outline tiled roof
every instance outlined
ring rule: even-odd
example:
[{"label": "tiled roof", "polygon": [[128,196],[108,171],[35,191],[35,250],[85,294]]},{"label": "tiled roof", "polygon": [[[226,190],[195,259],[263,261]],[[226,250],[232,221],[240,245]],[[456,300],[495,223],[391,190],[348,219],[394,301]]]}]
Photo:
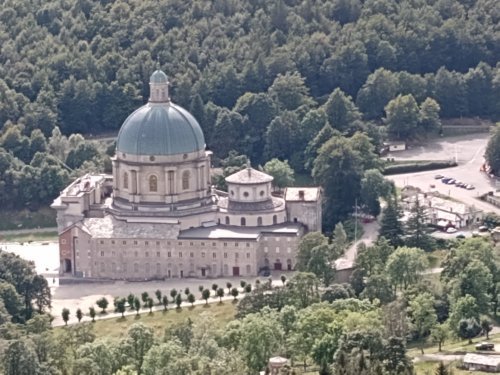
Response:
[{"label": "tiled roof", "polygon": [[267,174],[252,168],[246,168],[229,176],[225,179],[227,183],[246,184],[250,184],[267,183],[273,181],[273,177]]}]

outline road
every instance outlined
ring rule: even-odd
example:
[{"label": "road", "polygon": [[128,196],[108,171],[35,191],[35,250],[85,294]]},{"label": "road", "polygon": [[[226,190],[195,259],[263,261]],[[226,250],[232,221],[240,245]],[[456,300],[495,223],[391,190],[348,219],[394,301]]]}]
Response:
[{"label": "road", "polygon": [[[486,212],[494,212],[500,215],[500,208],[478,199],[479,196],[496,189],[497,181],[490,178],[486,173],[479,171],[484,161],[483,155],[489,138],[489,134],[476,134],[435,140],[428,145],[419,147],[409,150],[391,154],[396,160],[447,160],[457,158],[458,167],[429,171],[388,176],[399,188],[408,185],[420,188],[423,192],[436,191]],[[475,186],[475,190],[467,190],[451,185],[446,185],[433,177],[438,174],[447,176]],[[432,184],[436,188],[431,188]]]},{"label": "road", "polygon": [[370,246],[377,239],[380,226],[378,222],[374,221],[363,225],[364,232],[361,238],[352,244],[345,252],[343,256],[335,261],[335,266],[337,270],[352,268],[356,259],[358,246],[363,242],[366,246]]}]

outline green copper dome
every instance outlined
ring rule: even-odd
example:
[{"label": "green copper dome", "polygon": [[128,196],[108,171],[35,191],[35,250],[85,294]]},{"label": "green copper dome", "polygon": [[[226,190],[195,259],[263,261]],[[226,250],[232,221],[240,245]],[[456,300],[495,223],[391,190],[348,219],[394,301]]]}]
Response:
[{"label": "green copper dome", "polygon": [[[187,111],[181,107],[169,102],[155,104],[149,103],[139,108],[128,117],[123,124],[118,135],[117,142],[117,151],[128,154],[143,155],[168,155],[183,154],[203,150],[205,149],[205,142],[203,133],[200,126],[194,117]],[[151,78],[152,82],[156,71]]]},{"label": "green copper dome", "polygon": [[150,79],[150,83],[153,83],[157,84],[162,83],[166,83],[168,82],[168,78],[166,74],[162,71],[161,70],[157,70],[151,75]]}]

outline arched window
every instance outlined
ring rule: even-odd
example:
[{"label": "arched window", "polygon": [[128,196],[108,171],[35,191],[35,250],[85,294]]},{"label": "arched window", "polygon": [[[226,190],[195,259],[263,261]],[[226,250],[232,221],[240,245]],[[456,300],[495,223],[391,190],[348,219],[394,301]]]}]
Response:
[{"label": "arched window", "polygon": [[263,217],[258,217],[257,220],[257,224],[258,226],[262,226],[262,221],[263,223],[262,218]]},{"label": "arched window", "polygon": [[182,175],[182,189],[184,190],[188,190],[189,188],[190,172],[188,171],[184,171]]},{"label": "arched window", "polygon": [[152,192],[157,192],[158,190],[158,181],[156,176],[155,175],[151,175],[149,178],[149,191]]},{"label": "arched window", "polygon": [[225,224],[228,225],[230,224],[230,219],[227,215],[225,218]]},{"label": "arched window", "polygon": [[123,177],[123,187],[124,189],[128,189],[129,187],[129,177],[127,172],[124,172]]},{"label": "arched window", "polygon": [[241,226],[246,226],[246,219],[247,218],[243,217],[241,219]]},{"label": "arched window", "polygon": [[273,224],[277,224],[277,215],[273,215]]}]

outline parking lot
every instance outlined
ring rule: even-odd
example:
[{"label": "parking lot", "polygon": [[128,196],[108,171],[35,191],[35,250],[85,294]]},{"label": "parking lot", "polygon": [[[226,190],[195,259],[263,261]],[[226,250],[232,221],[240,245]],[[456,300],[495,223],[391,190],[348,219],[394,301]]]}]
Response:
[{"label": "parking lot", "polygon": [[[397,160],[447,160],[456,159],[459,166],[437,170],[388,176],[399,188],[408,185],[417,187],[425,191],[435,190],[443,194],[486,212],[494,212],[500,215],[500,209],[490,204],[478,199],[479,196],[500,187],[500,183],[495,179],[490,178],[486,173],[480,171],[481,167],[484,162],[484,153],[489,137],[488,133],[440,139],[429,142],[429,146],[421,146],[406,151],[402,151],[389,155]],[[441,179],[434,179],[437,174],[460,181],[468,185],[474,185],[474,190],[463,189],[453,184],[442,183]]]}]

